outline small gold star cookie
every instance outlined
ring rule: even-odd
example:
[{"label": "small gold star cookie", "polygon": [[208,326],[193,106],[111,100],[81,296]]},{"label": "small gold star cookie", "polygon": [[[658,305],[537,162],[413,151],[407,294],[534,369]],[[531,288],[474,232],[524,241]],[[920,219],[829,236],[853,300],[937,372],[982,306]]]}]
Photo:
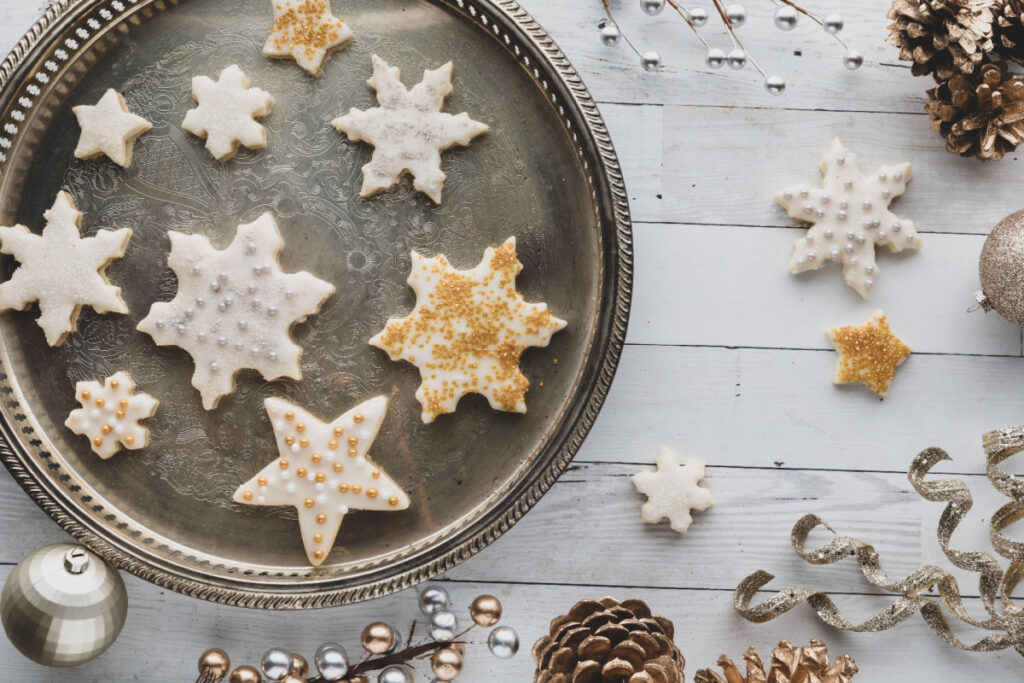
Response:
[{"label": "small gold star cookie", "polygon": [[333,15],[330,0],[272,0],[274,23],[268,31],[268,36],[263,48],[263,54],[273,58],[293,58],[302,69],[315,76],[320,75],[325,59],[329,53],[346,45],[353,37],[353,33],[343,20]]},{"label": "small gold star cookie", "polygon": [[129,450],[141,449],[149,443],[149,429],[141,425],[139,421],[153,416],[159,404],[155,398],[143,392],[135,393],[135,382],[126,372],[120,371],[100,383],[96,381],[81,381],[76,384],[76,397],[81,406],[70,413],[64,425],[75,433],[89,437],[93,451],[103,459],[108,459],[123,447]]},{"label": "small gold star cookie", "polygon": [[864,325],[838,327],[828,331],[827,336],[834,345],[838,355],[833,382],[837,384],[843,383],[862,382],[881,397],[886,396],[897,367],[911,354],[911,348],[892,333],[884,313],[878,309]]},{"label": "small gold star cookie", "polygon": [[152,124],[145,119],[130,112],[122,95],[113,89],[108,89],[96,105],[76,105],[72,110],[78,121],[81,133],[74,155],[80,159],[86,160],[105,155],[122,167],[130,166],[134,142],[137,138],[152,128]]}]

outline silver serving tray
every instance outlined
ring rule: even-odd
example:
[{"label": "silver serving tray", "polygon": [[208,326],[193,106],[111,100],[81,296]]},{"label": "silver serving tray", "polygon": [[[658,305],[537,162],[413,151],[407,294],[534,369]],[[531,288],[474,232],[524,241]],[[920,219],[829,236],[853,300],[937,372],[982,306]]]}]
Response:
[{"label": "silver serving tray", "polygon": [[[353,44],[329,58],[323,78],[311,79],[291,61],[268,60],[260,50],[271,16],[269,0],[59,0],[25,36],[0,67],[0,222],[42,228],[42,214],[62,187],[70,191],[85,214],[84,233],[121,226],[135,229],[126,256],[108,270],[132,310],[128,316],[82,312],[78,330],[57,350],[45,345],[34,309],[0,315],[0,456],[16,479],[61,526],[113,564],[174,591],[223,603],[269,608],[320,607],[368,599],[410,586],[461,562],[498,537],[535,504],[575,455],[606,396],[624,340],[630,299],[632,256],[628,206],[618,162],[601,117],[580,78],[545,31],[511,0],[348,0],[334,4],[357,33]],[[320,313],[294,329],[303,352],[304,381],[266,381],[252,373],[240,376],[237,392],[206,413],[189,381],[193,362],[182,349],[158,346],[134,328],[154,301],[171,299],[177,282],[166,264],[168,230],[204,233],[222,247],[237,227],[266,210],[276,215],[287,243],[281,259],[287,271],[306,269],[338,287]],[[524,270],[518,281],[527,301],[544,301],[569,324],[548,348],[527,350],[522,367],[532,383],[525,416],[492,411],[480,396],[465,397],[456,412],[424,426],[414,394],[419,373],[366,344],[388,317],[410,311],[415,297],[406,285],[410,250],[444,253],[462,269],[510,235],[516,235]],[[390,396],[389,412],[370,454],[412,495],[412,508],[400,513],[357,512],[347,517],[332,553],[319,570],[309,568],[291,509],[239,506],[230,494],[277,454],[262,403],[265,396],[283,396],[328,419],[381,392]],[[360,168],[372,150],[347,141],[328,122],[351,107],[372,107],[375,95],[366,84],[373,52],[401,68],[406,84],[417,83],[423,70],[453,59],[455,91],[445,111],[466,112],[491,126],[491,132],[443,156],[448,179],[441,207],[412,191],[411,182],[369,200],[359,199]],[[179,124],[191,104],[190,79],[234,63],[277,99],[267,125],[270,147],[219,164]],[[62,424],[75,403],[73,385],[78,380],[103,378],[123,368],[161,402],[148,448],[102,460]],[[95,102],[108,86],[123,91],[132,109],[155,125],[136,145],[133,164],[126,172],[105,159],[85,162],[72,158],[78,131],[70,107]],[[0,277],[8,278],[16,263],[4,256]]]}]

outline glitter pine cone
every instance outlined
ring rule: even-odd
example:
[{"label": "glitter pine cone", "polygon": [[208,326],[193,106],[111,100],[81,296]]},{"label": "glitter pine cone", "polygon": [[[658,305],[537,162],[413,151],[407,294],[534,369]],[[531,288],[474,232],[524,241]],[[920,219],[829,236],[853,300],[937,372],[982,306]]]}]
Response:
[{"label": "glitter pine cone", "polygon": [[1024,0],[997,0],[994,11],[993,36],[993,53],[1000,58],[1014,61],[1020,64],[1024,64]]},{"label": "glitter pine cone", "polygon": [[889,25],[888,43],[900,48],[900,59],[912,62],[912,73],[916,76],[932,73],[939,80],[948,79],[958,73],[970,74],[976,70],[993,50],[994,0],[895,0],[886,15],[894,21]]},{"label": "glitter pine cone", "polygon": [[775,683],[784,683],[794,681],[812,681],[820,683],[848,683],[859,670],[850,655],[841,655],[830,665],[826,646],[820,639],[812,639],[809,647],[795,647],[787,641],[781,641],[773,651],[770,669],[766,674],[762,660],[751,646],[742,654],[746,664],[746,676],[742,673],[729,657],[722,655],[717,662],[725,677],[710,669],[696,671],[694,683],[764,683],[768,681]]}]

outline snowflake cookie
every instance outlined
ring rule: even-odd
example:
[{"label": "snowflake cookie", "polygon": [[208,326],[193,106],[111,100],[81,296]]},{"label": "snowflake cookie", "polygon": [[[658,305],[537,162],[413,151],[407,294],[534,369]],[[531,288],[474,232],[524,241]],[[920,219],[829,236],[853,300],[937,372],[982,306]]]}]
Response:
[{"label": "snowflake cookie", "polygon": [[446,177],[440,168],[441,152],[456,145],[468,145],[471,139],[488,131],[488,126],[472,119],[465,113],[451,115],[441,111],[445,100],[453,91],[451,83],[452,67],[451,61],[435,70],[425,70],[422,81],[409,91],[401,81],[399,69],[390,66],[375,54],[372,58],[373,74],[367,83],[377,91],[379,107],[364,111],[353,108],[347,114],[331,121],[334,127],[354,141],[364,141],[375,147],[370,161],[362,167],[363,177],[361,196],[368,197],[394,186],[406,171],[413,175],[415,189],[428,195],[438,205]]},{"label": "snowflake cookie", "polygon": [[678,454],[668,448],[662,448],[658,455],[656,471],[641,471],[632,476],[633,483],[638,492],[647,496],[649,500],[641,507],[641,518],[644,523],[656,524],[667,517],[672,529],[682,534],[687,532],[692,522],[691,510],[705,511],[715,503],[708,490],[697,485],[705,474],[705,463],[693,458],[681,464]]},{"label": "snowflake cookie", "polygon": [[271,0],[274,17],[273,26],[269,29],[267,39],[263,47],[263,54],[273,58],[293,58],[299,66],[312,75],[319,75],[327,55],[332,51],[346,45],[353,37],[353,33],[343,20],[333,15],[330,0]]},{"label": "snowflake cookie", "polygon": [[266,398],[265,407],[274,430],[280,457],[269,464],[255,476],[236,490],[234,500],[242,504],[272,506],[291,505],[297,509],[302,540],[309,560],[315,567],[321,564],[332,547],[345,515],[352,510],[398,511],[410,507],[410,498],[394,481],[366,456],[381,426],[387,407],[387,399],[382,396],[365,401],[346,413],[326,423],[294,405],[277,398]]},{"label": "snowflake cookie", "polygon": [[93,451],[104,459],[108,459],[123,447],[129,450],[138,450],[148,445],[150,434],[148,428],[140,425],[139,421],[153,416],[160,402],[146,393],[135,393],[135,383],[126,372],[121,371],[108,378],[101,384],[97,381],[81,381],[76,384],[76,397],[82,407],[73,410],[64,424],[76,434],[89,437]]},{"label": "snowflake cookie", "polygon": [[911,221],[899,218],[888,210],[889,203],[904,192],[911,175],[911,163],[881,168],[875,175],[863,176],[857,168],[855,155],[847,150],[838,138],[833,141],[822,163],[823,187],[819,189],[797,186],[775,195],[775,200],[788,211],[789,216],[813,223],[804,237],[796,240],[789,268],[793,274],[821,268],[829,261],[841,262],[846,283],[867,300],[878,274],[874,246],[885,245],[893,252],[922,248],[922,242]]},{"label": "snowflake cookie", "polygon": [[90,306],[99,313],[129,313],[127,306],[120,296],[120,289],[109,282],[104,271],[112,261],[122,256],[132,233],[132,229],[101,230],[91,237],[82,238],[80,230],[82,216],[70,195],[63,191],[58,193],[53,206],[44,213],[46,224],[41,235],[35,235],[22,225],[0,227],[0,252],[13,255],[21,264],[14,272],[10,280],[0,284],[0,310],[24,310],[31,302],[38,301],[41,314],[37,324],[43,329],[49,346],[59,346],[76,328],[81,306]]},{"label": "snowflake cookie", "polygon": [[529,346],[547,347],[552,335],[566,326],[566,322],[553,316],[545,304],[527,304],[516,290],[515,279],[523,267],[517,258],[515,237],[510,237],[500,248],[487,248],[483,259],[474,269],[463,271],[454,269],[443,254],[429,259],[413,251],[411,271],[407,281],[418,297],[413,311],[405,318],[388,320],[384,330],[372,338],[369,343],[388,352],[392,360],[402,359],[419,366],[422,382],[415,395],[423,407],[422,421],[429,424],[440,414],[454,412],[460,398],[467,393],[479,393],[485,396],[493,409],[526,413],[525,395],[530,383],[519,369],[520,355]]},{"label": "snowflake cookie", "polygon": [[130,112],[122,95],[113,89],[108,89],[96,105],[79,105],[72,109],[81,129],[81,134],[73,156],[85,160],[105,155],[122,167],[130,166],[134,142],[137,138],[152,128],[152,124],[145,119]]},{"label": "snowflake cookie", "polygon": [[187,131],[201,138],[206,138],[206,147],[217,160],[225,161],[234,156],[240,144],[251,149],[260,149],[267,145],[266,129],[254,119],[269,114],[274,98],[268,93],[258,88],[251,88],[248,79],[238,65],[231,65],[222,70],[216,82],[206,76],[196,76],[192,82],[192,94],[198,105],[186,113],[182,126]]},{"label": "snowflake cookie", "polygon": [[216,250],[205,236],[170,232],[171,251],[167,262],[178,278],[178,292],[172,301],[155,303],[137,328],[151,336],[157,344],[179,346],[191,355],[196,365],[191,383],[201,392],[204,408],[212,411],[223,396],[234,391],[234,374],[245,368],[257,369],[267,380],[283,377],[302,379],[299,359],[302,351],[290,338],[289,331],[292,325],[317,312],[324,301],[335,291],[332,285],[306,272],[283,273],[277,258],[284,244],[274,218],[267,212],[251,223],[240,225],[232,242],[223,250]]},{"label": "snowflake cookie", "polygon": [[834,384],[860,382],[880,396],[886,397],[897,367],[911,354],[911,348],[892,333],[884,313],[880,310],[873,313],[871,318],[862,326],[844,326],[829,330],[826,335],[834,345],[838,355],[833,380]]}]

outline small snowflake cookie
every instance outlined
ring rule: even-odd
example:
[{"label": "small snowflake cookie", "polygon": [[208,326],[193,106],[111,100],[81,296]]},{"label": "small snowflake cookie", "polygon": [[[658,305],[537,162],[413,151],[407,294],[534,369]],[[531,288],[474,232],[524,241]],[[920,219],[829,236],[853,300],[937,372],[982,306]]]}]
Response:
[{"label": "small snowflake cookie", "polygon": [[320,75],[325,60],[329,53],[346,45],[354,36],[344,20],[333,15],[330,0],[271,0],[275,22],[268,31],[268,36],[263,48],[263,54],[273,58],[293,58],[302,69],[315,76]]},{"label": "small snowflake cookie", "polygon": [[372,338],[369,343],[387,352],[392,360],[406,360],[420,368],[421,380],[416,396],[422,406],[422,421],[429,424],[440,414],[454,412],[460,398],[467,393],[484,394],[493,409],[522,413],[526,412],[525,394],[531,383],[519,370],[520,356],[527,347],[548,345],[553,334],[566,326],[566,321],[554,317],[544,303],[526,303],[516,289],[515,278],[522,268],[516,254],[516,240],[512,236],[499,248],[488,248],[482,261],[474,269],[463,271],[454,269],[443,254],[430,259],[412,251],[412,268],[407,282],[418,297],[413,311],[405,318],[389,320],[383,330]]},{"label": "small snowflake cookie", "polygon": [[0,252],[12,255],[21,264],[14,272],[10,280],[0,284],[0,310],[24,310],[30,303],[38,301],[41,314],[38,321],[50,346],[59,346],[76,328],[81,306],[89,306],[99,313],[128,313],[128,309],[120,294],[120,289],[109,282],[104,271],[112,261],[122,257],[132,233],[132,229],[100,230],[94,236],[82,238],[80,230],[82,216],[70,195],[63,191],[58,194],[52,207],[43,214],[46,224],[41,235],[35,235],[22,225],[0,227]]},{"label": "small snowflake cookie", "polygon": [[911,353],[911,348],[892,333],[884,312],[877,310],[865,324],[858,326],[844,326],[828,330],[827,335],[838,353],[833,380],[835,384],[860,382],[882,397],[886,396],[897,368]]},{"label": "small snowflake cookie", "polygon": [[693,458],[681,464],[678,454],[664,447],[658,454],[656,471],[641,471],[632,476],[633,483],[638,492],[647,496],[648,500],[641,508],[642,522],[656,524],[667,517],[672,529],[683,535],[687,532],[692,522],[691,510],[703,511],[715,504],[709,490],[698,486],[705,474],[705,463]]},{"label": "small snowflake cookie", "polygon": [[254,119],[268,115],[275,99],[268,93],[258,88],[251,88],[248,79],[238,65],[231,65],[221,71],[217,82],[206,76],[196,76],[192,82],[192,94],[198,105],[187,112],[182,127],[187,131],[201,138],[206,138],[206,147],[217,160],[225,161],[234,156],[240,144],[251,149],[260,149],[267,145],[266,129]]},{"label": "small snowflake cookie", "polygon": [[97,381],[81,381],[76,384],[76,397],[82,407],[73,410],[64,424],[76,434],[89,437],[92,450],[104,459],[108,459],[123,447],[129,450],[138,450],[149,444],[149,429],[139,424],[140,420],[153,417],[160,402],[146,393],[135,393],[135,383],[126,372],[121,371],[108,378],[101,384]]},{"label": "small snowflake cookie", "polygon": [[885,245],[893,252],[922,248],[922,242],[911,221],[899,218],[888,210],[889,203],[904,192],[911,175],[910,162],[882,168],[874,175],[863,176],[857,168],[855,155],[847,150],[838,138],[833,141],[822,163],[823,185],[821,189],[797,186],[775,195],[775,199],[792,217],[813,223],[804,237],[796,240],[789,268],[793,274],[821,268],[830,261],[842,263],[845,282],[867,300],[878,275],[878,268],[875,258],[875,245]]},{"label": "small snowflake cookie", "polygon": [[300,347],[292,341],[289,332],[292,325],[319,311],[321,305],[335,290],[332,285],[306,272],[283,273],[277,259],[284,243],[273,217],[265,212],[252,223],[240,225],[232,242],[223,250],[215,249],[205,236],[170,232],[171,251],[167,262],[178,278],[178,289],[173,301],[154,303],[149,313],[138,325],[139,330],[151,336],[157,344],[179,346],[191,355],[195,363],[192,384],[201,392],[204,409],[213,410],[222,397],[234,391],[234,375],[244,368],[257,369],[268,381],[282,376],[301,380]]},{"label": "small snowflake cookie", "polygon": [[353,510],[399,511],[409,508],[410,497],[378,466],[369,459],[367,454],[381,426],[387,407],[387,399],[382,396],[366,401],[333,420],[323,422],[304,410],[281,399],[266,398],[265,407],[275,433],[279,457],[237,489],[233,497],[236,502],[250,505],[291,506],[297,510],[302,539],[310,564],[320,566],[333,545],[344,517]]},{"label": "small snowflake cookie", "polygon": [[377,91],[379,107],[364,111],[353,108],[347,114],[331,121],[335,128],[349,137],[353,142],[364,141],[375,147],[370,161],[362,167],[363,177],[361,196],[368,197],[394,186],[406,171],[413,175],[415,189],[427,195],[439,205],[446,176],[441,170],[441,152],[456,145],[468,145],[471,139],[488,131],[488,126],[472,119],[465,113],[451,115],[441,111],[445,100],[453,91],[451,82],[452,66],[451,61],[435,70],[425,70],[422,81],[409,91],[400,80],[399,68],[390,66],[375,54],[372,58],[373,74],[367,83]]},{"label": "small snowflake cookie", "polygon": [[74,153],[75,157],[85,160],[105,155],[122,167],[130,166],[134,142],[137,138],[152,128],[152,124],[145,119],[130,112],[122,95],[113,89],[108,89],[96,105],[76,105],[72,110],[78,121],[81,131],[80,137]]}]

